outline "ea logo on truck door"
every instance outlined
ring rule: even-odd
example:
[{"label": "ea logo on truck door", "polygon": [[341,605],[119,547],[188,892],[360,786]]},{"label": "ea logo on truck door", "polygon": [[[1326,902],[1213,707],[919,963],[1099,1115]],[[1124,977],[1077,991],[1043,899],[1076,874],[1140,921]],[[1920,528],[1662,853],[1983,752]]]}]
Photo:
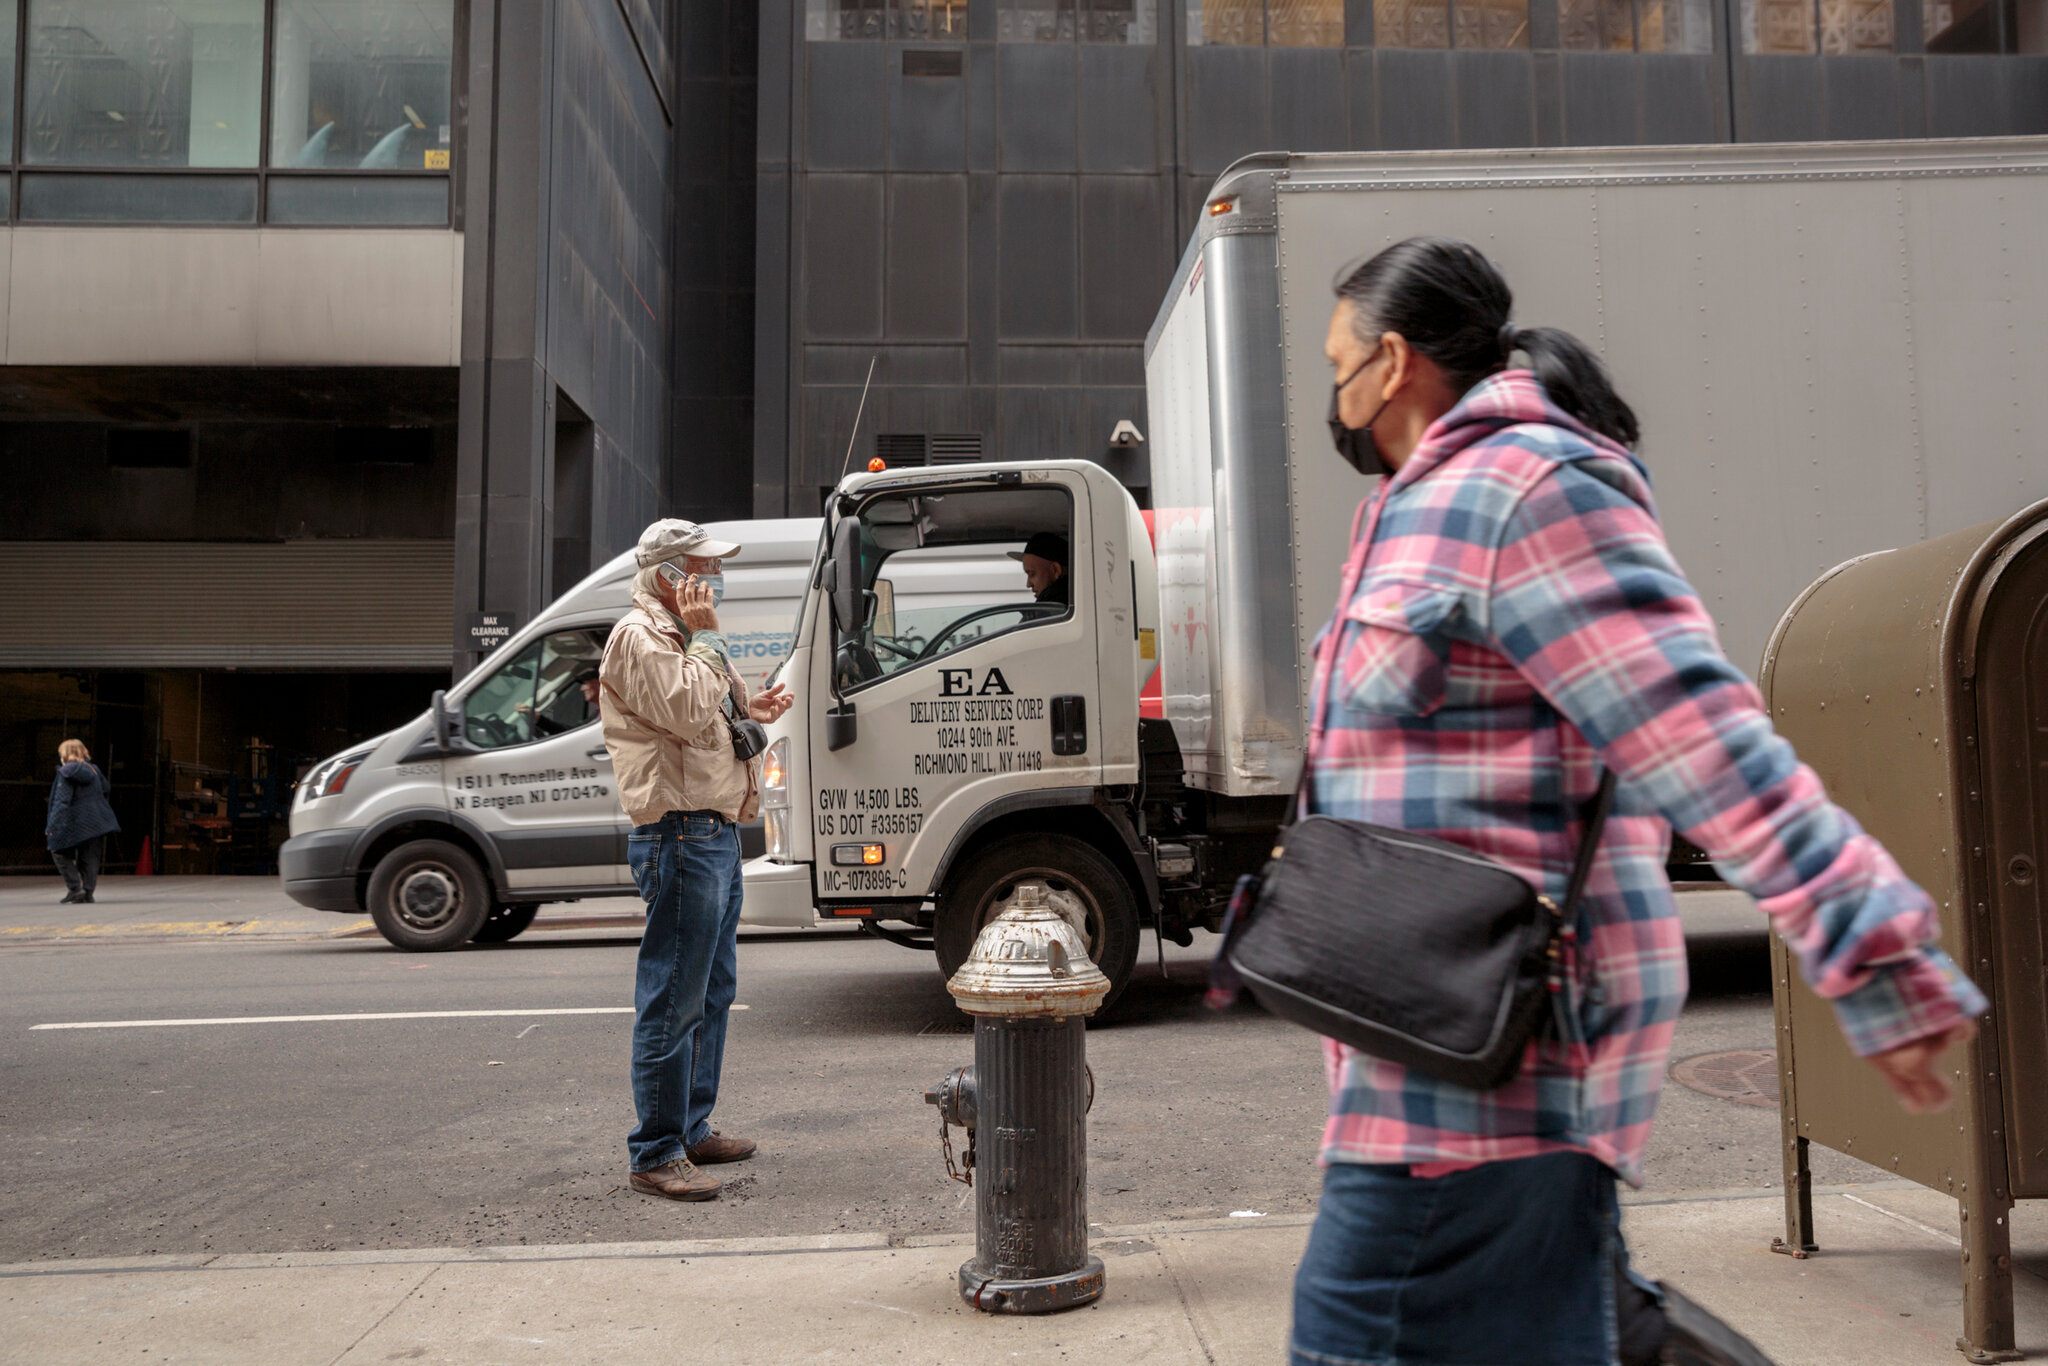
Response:
[{"label": "ea logo on truck door", "polygon": [[975,688],[972,669],[943,669],[939,671],[941,682],[940,697],[967,696],[1012,695],[1013,691],[999,668],[990,667],[979,688]]}]

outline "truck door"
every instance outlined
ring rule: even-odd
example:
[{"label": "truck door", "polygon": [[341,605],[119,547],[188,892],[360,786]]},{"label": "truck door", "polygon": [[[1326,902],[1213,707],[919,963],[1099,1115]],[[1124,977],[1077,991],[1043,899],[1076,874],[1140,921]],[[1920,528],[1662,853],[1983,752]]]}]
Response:
[{"label": "truck door", "polygon": [[[858,739],[835,753],[828,747],[824,705],[811,708],[811,812],[820,906],[917,903],[933,894],[932,879],[954,833],[983,806],[1010,794],[1041,788],[1091,788],[1100,781],[1102,747],[1086,728],[1100,716],[1089,492],[1078,472],[1036,470],[1008,484],[921,485],[913,492],[876,494],[860,506],[861,572],[867,620],[853,636],[840,633],[827,612],[812,659],[811,696],[839,695],[856,709]],[[1020,555],[1031,537],[1050,534],[1066,541],[1065,585],[1040,599],[1028,588]]]},{"label": "truck door", "polygon": [[534,640],[507,657],[464,697],[464,735],[479,752],[448,757],[442,765],[451,809],[492,840],[505,868],[505,892],[515,900],[524,892],[623,887],[631,883],[624,859],[624,819],[593,703],[586,697],[583,681],[594,676],[609,627],[592,625],[555,631]]}]

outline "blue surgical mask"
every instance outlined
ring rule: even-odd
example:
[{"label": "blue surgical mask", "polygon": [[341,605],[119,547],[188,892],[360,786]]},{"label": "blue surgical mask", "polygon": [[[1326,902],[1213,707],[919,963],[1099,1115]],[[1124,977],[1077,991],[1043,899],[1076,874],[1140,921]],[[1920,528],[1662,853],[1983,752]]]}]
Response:
[{"label": "blue surgical mask", "polygon": [[711,589],[713,606],[716,607],[722,603],[725,581],[722,573],[699,576],[699,583],[708,585]]}]

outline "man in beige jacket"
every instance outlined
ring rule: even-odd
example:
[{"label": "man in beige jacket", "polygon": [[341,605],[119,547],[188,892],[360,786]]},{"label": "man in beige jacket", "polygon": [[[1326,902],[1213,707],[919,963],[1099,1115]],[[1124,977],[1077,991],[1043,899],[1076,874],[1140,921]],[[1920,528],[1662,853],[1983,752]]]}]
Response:
[{"label": "man in beige jacket", "polygon": [[755,1143],[711,1130],[729,1010],[736,992],[736,933],[743,892],[737,822],[752,817],[758,806],[758,763],[736,757],[732,723],[747,715],[766,725],[781,716],[792,700],[781,685],[755,697],[731,667],[715,610],[722,595],[722,562],[742,550],[688,521],[665,519],[647,527],[636,548],[635,607],[613,628],[600,666],[602,727],[622,802],[635,827],[628,841],[628,862],[649,914],[638,957],[631,1074],[638,1122],[628,1138],[630,1186],[640,1192],[677,1200],[714,1199],[721,1186],[696,1165],[744,1160],[755,1152]]}]

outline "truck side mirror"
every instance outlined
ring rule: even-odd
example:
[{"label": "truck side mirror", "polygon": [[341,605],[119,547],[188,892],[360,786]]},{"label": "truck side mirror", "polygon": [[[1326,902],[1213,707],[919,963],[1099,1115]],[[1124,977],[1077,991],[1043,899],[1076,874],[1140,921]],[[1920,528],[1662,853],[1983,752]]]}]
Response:
[{"label": "truck side mirror", "polygon": [[857,716],[855,706],[852,702],[841,701],[838,705],[827,709],[824,717],[828,752],[836,752],[856,743],[858,733]]},{"label": "truck side mirror", "polygon": [[831,563],[826,582],[836,626],[840,635],[848,637],[858,634],[864,622],[860,545],[861,526],[857,518],[843,517],[834,528]]},{"label": "truck side mirror", "polygon": [[444,690],[434,690],[430,700],[435,749],[442,755],[475,752],[464,734],[465,712],[461,701],[449,701]]}]

